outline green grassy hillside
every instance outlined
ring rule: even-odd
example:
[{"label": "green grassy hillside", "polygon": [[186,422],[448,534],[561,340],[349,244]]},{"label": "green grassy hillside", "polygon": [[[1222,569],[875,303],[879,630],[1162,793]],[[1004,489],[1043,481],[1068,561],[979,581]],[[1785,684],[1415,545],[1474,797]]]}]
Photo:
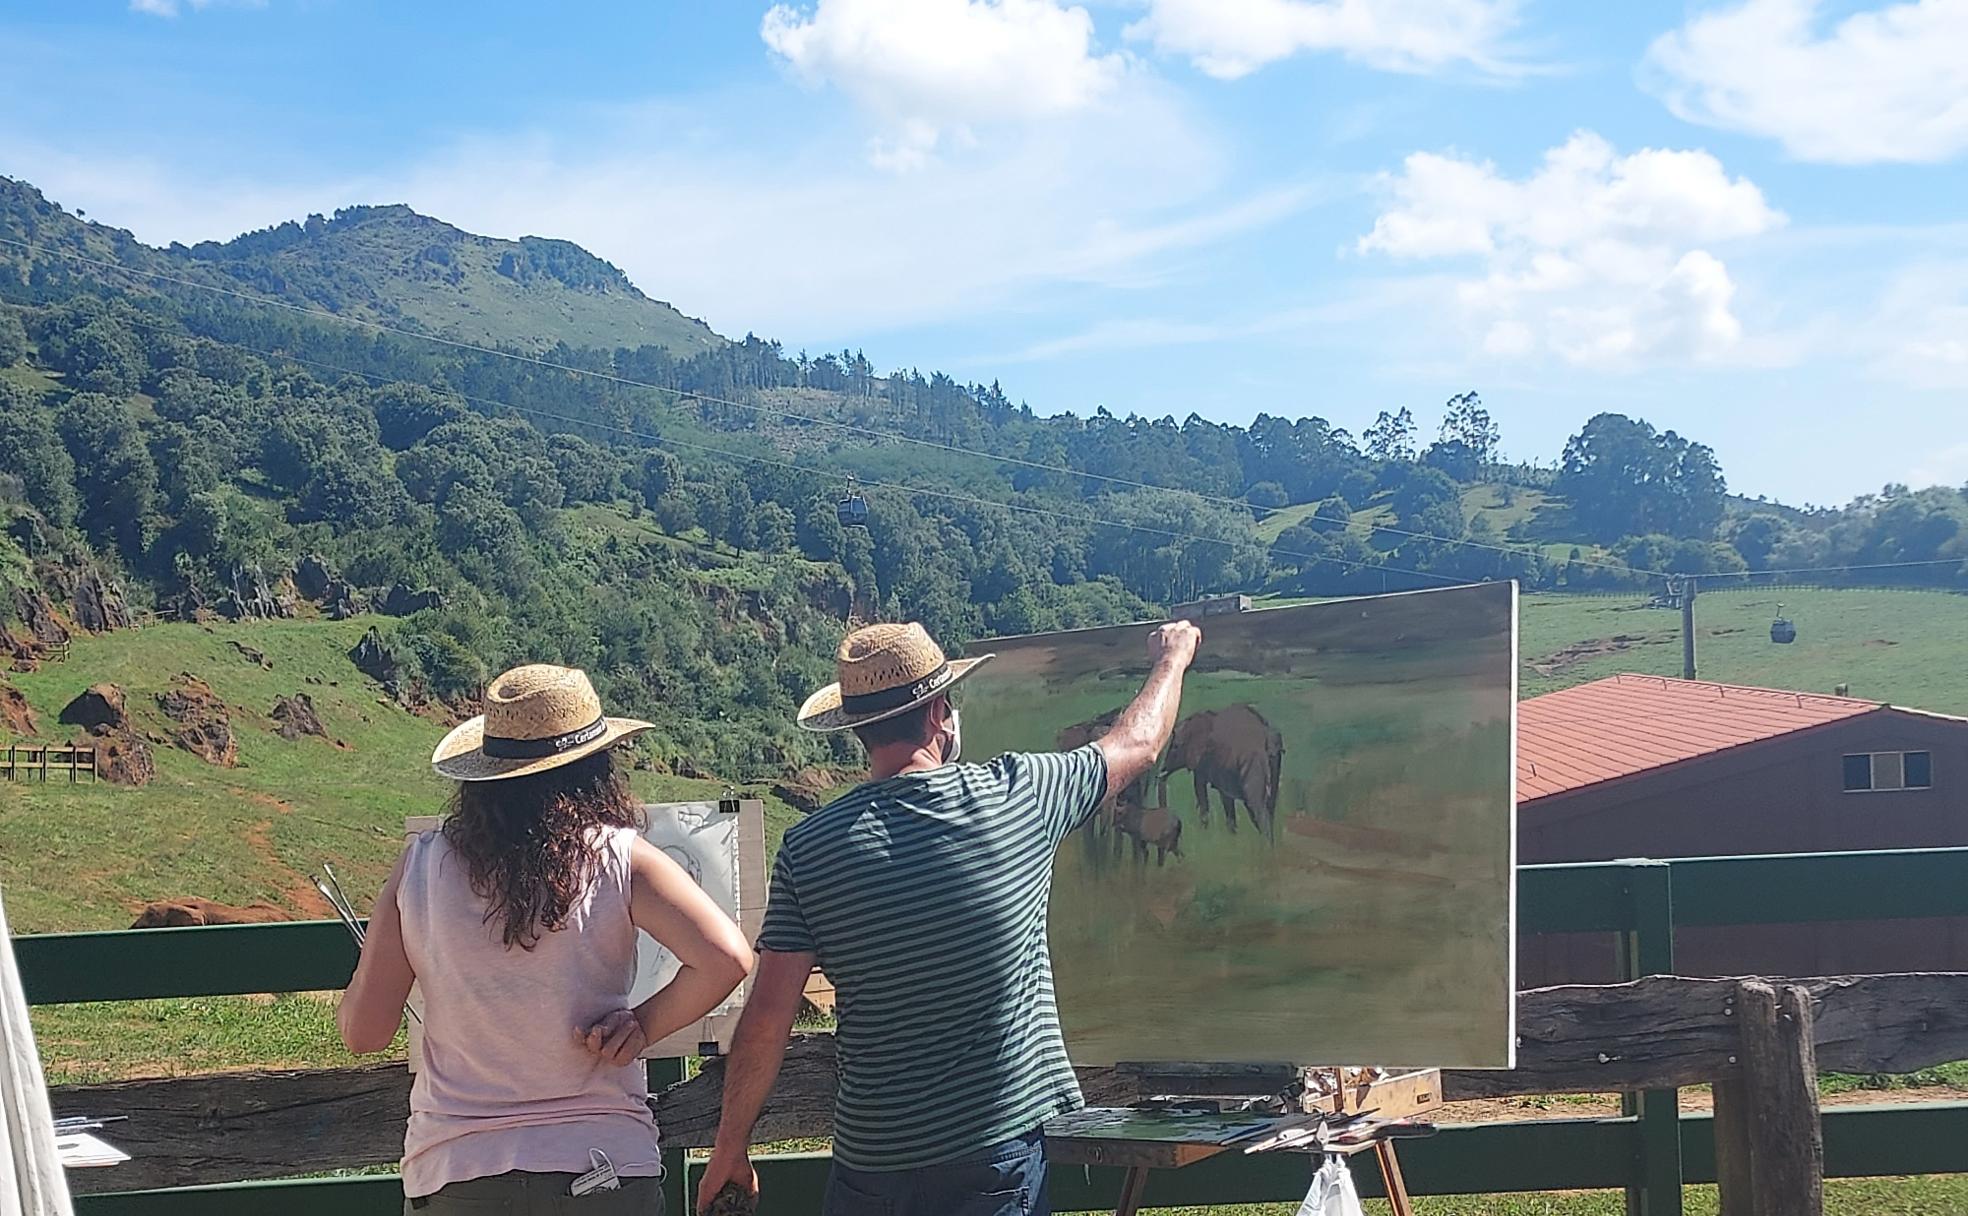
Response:
[{"label": "green grassy hillside", "polygon": [[[1940,592],[1850,589],[1810,590],[1760,588],[1706,591],[1696,598],[1698,675],[1722,682],[1829,693],[1842,682],[1854,696],[1940,712],[1968,714],[1968,688],[1959,677],[1961,656],[1968,653],[1968,597]],[[1673,676],[1682,674],[1680,613],[1644,607],[1644,597],[1572,597],[1524,596],[1520,614],[1521,691],[1533,695],[1627,671]],[[1799,631],[1796,643],[1771,644],[1767,629],[1780,601]]]},{"label": "green grassy hillside", "polygon": [[[55,722],[61,707],[93,682],[108,681],[122,685],[139,731],[166,726],[154,699],[180,671],[202,678],[229,707],[241,758],[237,769],[218,768],[168,745],[154,745],[158,776],[146,787],[0,782],[0,878],[12,923],[21,932],[122,928],[146,900],[192,895],[238,903],[268,900],[303,916],[329,914],[310,884],[322,861],[334,863],[360,905],[381,882],[400,847],[404,816],[437,811],[446,790],[428,768],[428,757],[445,726],[389,703],[346,657],[369,624],[367,620],[202,625],[169,623],[75,641],[70,659],[9,677],[37,710],[41,739],[67,739],[77,732]],[[298,692],[310,695],[330,739],[282,740],[269,716],[275,697]],[[718,783],[637,772],[637,791],[653,801],[717,797]],[[767,795],[770,834],[775,838],[797,813]],[[266,654],[271,670],[241,655],[234,641]]]},{"label": "green grassy hillside", "polygon": [[[1539,490],[1505,486],[1500,483],[1476,483],[1462,489],[1463,513],[1473,526],[1480,517],[1491,536],[1500,542],[1508,539],[1539,540],[1555,546],[1557,542],[1538,523],[1564,514],[1563,502]],[[1268,545],[1292,525],[1313,514],[1319,503],[1294,504],[1274,511],[1255,523],[1255,534]],[[1353,527],[1363,529],[1394,524],[1394,514],[1383,493],[1365,504],[1357,504],[1352,516]]]},{"label": "green grassy hillside", "polygon": [[[471,234],[400,205],[345,208],[332,218],[312,217],[304,224],[290,222],[224,242],[157,250],[141,245],[127,232],[71,216],[24,182],[0,177],[0,235],[168,276],[468,341],[543,351],[558,343],[604,349],[656,345],[684,358],[725,343],[706,324],[644,294],[616,267],[569,242],[532,237],[506,240]],[[58,280],[91,280],[94,268],[53,255],[9,249],[5,257]],[[159,293],[201,300],[204,294],[156,279],[126,280],[119,276],[114,287],[135,296]]]}]

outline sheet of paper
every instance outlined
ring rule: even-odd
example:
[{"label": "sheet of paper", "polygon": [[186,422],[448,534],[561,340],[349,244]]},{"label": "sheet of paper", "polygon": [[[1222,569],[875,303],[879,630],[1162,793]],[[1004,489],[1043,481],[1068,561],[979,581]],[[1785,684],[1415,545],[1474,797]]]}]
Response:
[{"label": "sheet of paper", "polygon": [[59,1161],[64,1168],[85,1168],[111,1166],[130,1159],[129,1155],[91,1134],[84,1132],[57,1133],[56,1148]]},{"label": "sheet of paper", "polygon": [[[735,922],[739,917],[741,894],[738,815],[720,811],[716,802],[645,805],[642,836],[682,867]],[[674,977],[680,965],[672,953],[646,934],[638,933],[636,979],[628,999],[631,1007],[653,994]],[[736,994],[718,1007],[712,1014],[728,1012],[740,1005]]]}]

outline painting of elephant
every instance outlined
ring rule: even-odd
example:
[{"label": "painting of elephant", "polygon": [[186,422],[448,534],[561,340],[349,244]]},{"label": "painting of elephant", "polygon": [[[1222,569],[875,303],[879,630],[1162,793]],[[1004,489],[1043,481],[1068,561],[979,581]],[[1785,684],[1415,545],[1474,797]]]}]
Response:
[{"label": "painting of elephant", "polygon": [[[1447,1068],[1510,1068],[1515,1044],[1513,981],[1517,605],[1514,585],[1504,582],[1226,612],[1202,621],[1203,641],[1182,683],[1172,740],[1150,767],[1149,780],[1120,790],[1056,851],[1046,931],[1061,1027],[1075,1063],[1403,1061]],[[1101,738],[1148,678],[1150,622],[973,641],[965,653],[997,656],[964,683],[964,749],[973,759],[1055,752]]]},{"label": "painting of elephant", "polygon": [[[1117,805],[1142,805],[1146,800],[1151,776],[1145,772],[1133,785],[1121,790],[1111,791],[1086,829],[1096,839],[1101,839],[1113,831]],[[1058,750],[1069,751],[1100,739],[1110,730],[1122,711],[1117,708],[1097,717],[1068,726],[1058,732],[1055,741]],[[1118,836],[1114,839],[1114,852],[1117,857],[1123,845]]]},{"label": "painting of elephant", "polygon": [[1251,825],[1276,842],[1275,820],[1283,754],[1282,736],[1254,709],[1247,705],[1232,705],[1222,709],[1202,711],[1182,720],[1176,727],[1159,772],[1159,803],[1166,808],[1169,775],[1185,769],[1192,774],[1200,824],[1207,829],[1211,814],[1211,789],[1221,798],[1226,827],[1235,833],[1239,800]]}]

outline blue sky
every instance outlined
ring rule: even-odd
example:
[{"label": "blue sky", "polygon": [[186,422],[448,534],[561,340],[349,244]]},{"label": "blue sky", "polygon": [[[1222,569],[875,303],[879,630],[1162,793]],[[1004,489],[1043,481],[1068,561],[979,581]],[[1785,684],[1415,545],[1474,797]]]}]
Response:
[{"label": "blue sky", "polygon": [[1968,0],[1881,4],[1770,0],[1610,5],[1494,0],[812,0],[801,3],[387,3],[375,0],[13,0],[0,15],[0,169],[151,242],[208,239],[357,202],[402,202],[478,232],[572,238],[624,268],[641,288],[735,335],[754,330],[799,349],[866,348],[874,362],[997,380],[1042,411],[1108,409],[1247,422],[1256,412],[1317,413],[1358,432],[1381,409],[1407,405],[1431,429],[1446,396],[1476,387],[1502,425],[1507,454],[1549,461],[1590,413],[1625,411],[1713,445],[1737,491],[1824,504],[1896,481],[1968,483]]}]

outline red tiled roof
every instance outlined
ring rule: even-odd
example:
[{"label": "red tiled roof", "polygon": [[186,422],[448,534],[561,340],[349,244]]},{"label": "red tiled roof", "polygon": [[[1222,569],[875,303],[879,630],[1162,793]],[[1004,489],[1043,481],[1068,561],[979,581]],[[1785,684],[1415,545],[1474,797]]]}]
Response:
[{"label": "red tiled roof", "polygon": [[1519,705],[1517,777],[1519,802],[1526,802],[1883,709],[1879,703],[1852,698],[1744,687],[1640,675],[1621,675],[1529,699]]}]

